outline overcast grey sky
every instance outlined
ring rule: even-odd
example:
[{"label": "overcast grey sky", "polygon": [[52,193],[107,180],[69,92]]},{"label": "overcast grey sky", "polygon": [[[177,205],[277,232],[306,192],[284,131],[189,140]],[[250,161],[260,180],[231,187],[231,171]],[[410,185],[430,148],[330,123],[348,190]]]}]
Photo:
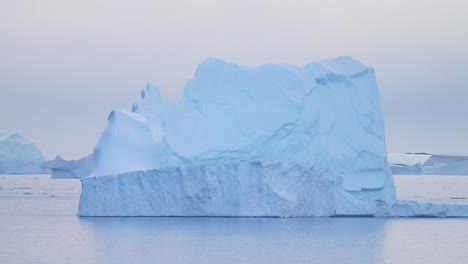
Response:
[{"label": "overcast grey sky", "polygon": [[424,151],[438,153],[468,153],[468,86],[468,0],[424,1],[381,1],[371,0],[349,1],[277,1],[273,0],[235,1],[205,0],[191,1],[88,1],[44,0],[38,1],[0,0],[0,131],[18,131],[35,140],[47,159],[59,154],[66,158],[78,158],[91,152],[107,122],[108,113],[114,108],[130,108],[133,101],[139,97],[141,89],[149,82],[159,85],[163,95],[175,101],[181,94],[186,81],[192,77],[199,63],[209,57],[222,58],[236,63],[254,66],[275,61],[299,65],[341,55],[350,55],[375,68],[379,85],[386,122],[387,145],[390,152]]}]

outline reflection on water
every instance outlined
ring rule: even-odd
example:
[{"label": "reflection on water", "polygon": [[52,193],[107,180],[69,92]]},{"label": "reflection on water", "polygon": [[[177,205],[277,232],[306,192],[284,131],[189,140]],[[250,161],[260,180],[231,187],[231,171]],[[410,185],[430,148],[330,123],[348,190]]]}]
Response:
[{"label": "reflection on water", "polygon": [[12,176],[0,176],[0,263],[468,263],[468,219],[387,219],[365,218],[303,218],[289,219],[267,218],[80,218],[75,215],[80,191],[79,180],[52,180],[46,176],[13,176],[23,178],[11,178]]},{"label": "reflection on water", "polygon": [[91,223],[93,227],[93,243],[97,258],[108,263],[136,261],[138,263],[144,263],[153,260],[162,263],[308,263],[312,262],[323,263],[376,263],[383,246],[382,239],[386,221],[375,219],[354,218],[314,219],[242,218],[82,218],[81,223]]},{"label": "reflection on water", "polygon": [[382,238],[384,245],[381,252],[382,259],[385,259],[385,263],[468,263],[468,219],[436,219],[420,218],[418,219],[392,219],[387,221],[384,234]]},{"label": "reflection on water", "polygon": [[398,175],[394,177],[396,188],[398,198],[404,200],[412,200],[424,202],[459,204],[468,204],[468,176],[441,175]]}]

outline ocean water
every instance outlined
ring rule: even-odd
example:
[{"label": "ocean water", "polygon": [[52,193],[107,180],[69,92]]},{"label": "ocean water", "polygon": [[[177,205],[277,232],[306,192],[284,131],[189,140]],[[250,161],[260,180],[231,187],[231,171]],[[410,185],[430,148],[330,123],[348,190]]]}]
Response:
[{"label": "ocean water", "polygon": [[[403,219],[355,218],[303,218],[291,219],[269,218],[153,218],[149,217],[127,218],[79,218],[76,214],[81,186],[78,179],[51,179],[49,175],[0,175],[0,263],[237,263],[468,263],[468,219],[443,219],[425,218]],[[399,198],[435,202],[468,203],[468,176],[395,176]]]}]

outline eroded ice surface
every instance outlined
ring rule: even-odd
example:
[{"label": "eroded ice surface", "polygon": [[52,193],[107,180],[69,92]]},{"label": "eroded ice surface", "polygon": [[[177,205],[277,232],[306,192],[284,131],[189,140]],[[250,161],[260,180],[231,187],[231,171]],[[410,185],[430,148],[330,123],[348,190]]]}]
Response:
[{"label": "eroded ice surface", "polygon": [[133,216],[148,215],[171,216],[272,216],[289,217],[322,216],[354,214],[375,214],[376,210],[375,204],[366,203],[343,190],[340,177],[328,170],[318,170],[309,162],[290,162],[233,161],[220,163],[200,164],[125,173],[114,176],[91,177],[83,179],[83,191],[78,212],[83,216]]},{"label": "eroded ice surface", "polygon": [[115,110],[109,115],[109,124],[95,149],[95,176],[107,175],[136,170],[238,160],[270,160],[320,162],[323,167],[330,167],[343,178],[343,185],[346,190],[381,189],[391,177],[387,165],[383,115],[380,107],[379,96],[373,69],[349,57],[341,57],[300,67],[282,64],[269,64],[258,67],[246,67],[215,59],[209,59],[200,65],[195,76],[185,87],[184,94],[179,103],[170,103],[160,96],[157,87],[150,85],[142,91],[142,99],[134,103],[133,113]]}]

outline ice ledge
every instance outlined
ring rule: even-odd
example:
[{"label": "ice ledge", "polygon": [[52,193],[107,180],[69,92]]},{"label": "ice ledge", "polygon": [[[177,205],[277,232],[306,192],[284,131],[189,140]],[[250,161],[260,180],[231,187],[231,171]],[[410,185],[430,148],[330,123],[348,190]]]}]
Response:
[{"label": "ice ledge", "polygon": [[335,209],[336,177],[331,171],[323,171],[318,174],[310,162],[285,162],[236,161],[235,162],[182,166],[131,172],[108,176],[89,177],[81,179],[83,190],[81,195],[78,215],[83,216],[230,216],[245,217],[249,216],[262,217],[323,216],[333,215]]},{"label": "ice ledge", "polygon": [[78,215],[83,216],[206,216],[229,217],[323,217],[346,216],[395,217],[468,217],[468,206],[440,204],[428,204],[406,201],[383,200],[387,189],[381,189],[382,195],[375,195],[375,190],[371,192],[362,191],[358,197],[343,190],[340,176],[330,170],[316,168],[310,162],[259,161],[233,161],[235,162],[204,164],[129,172],[116,175],[81,178],[83,190],[80,200]]}]

